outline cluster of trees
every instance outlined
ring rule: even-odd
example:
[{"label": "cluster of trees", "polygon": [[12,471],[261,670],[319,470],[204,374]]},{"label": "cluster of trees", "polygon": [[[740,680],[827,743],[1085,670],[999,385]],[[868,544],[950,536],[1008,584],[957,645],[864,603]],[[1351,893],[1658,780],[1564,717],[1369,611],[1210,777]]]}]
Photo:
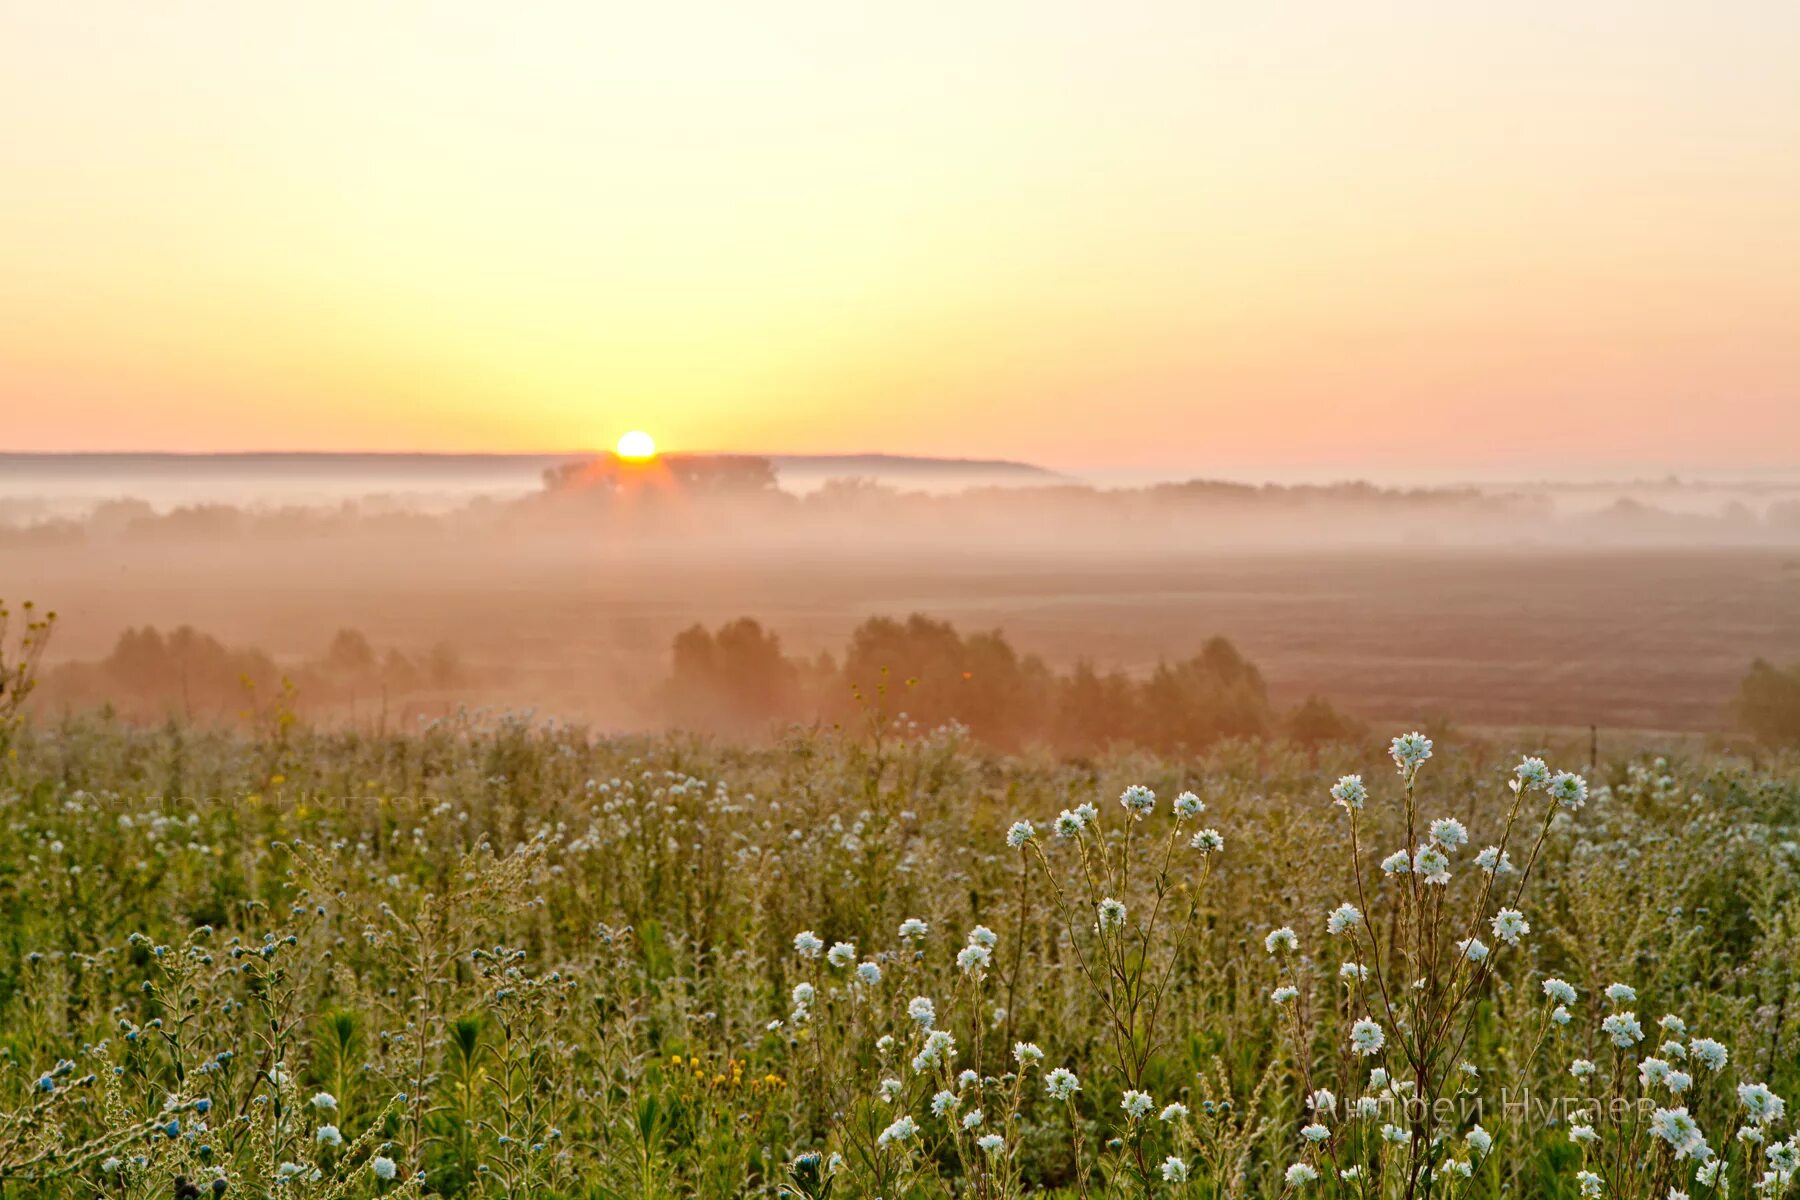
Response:
[{"label": "cluster of trees", "polygon": [[124,630],[108,655],[97,661],[64,663],[44,677],[45,702],[76,707],[106,703],[133,715],[232,715],[258,706],[260,698],[275,694],[288,685],[312,707],[365,703],[454,689],[468,683],[468,676],[453,647],[443,642],[416,658],[392,647],[380,653],[362,631],[340,629],[321,654],[285,669],[260,647],[230,647],[215,637],[185,625],[165,633],[152,626]]},{"label": "cluster of trees", "polygon": [[915,614],[904,621],[873,617],[855,629],[840,664],[829,655],[799,661],[783,654],[778,636],[747,617],[712,630],[696,625],[676,636],[671,675],[664,692],[665,718],[675,725],[742,737],[797,721],[853,721],[862,713],[885,719],[903,714],[924,728],[957,721],[983,741],[1007,751],[1043,745],[1065,754],[1088,754],[1114,745],[1137,745],[1167,753],[1193,749],[1227,737],[1285,736],[1308,741],[1334,740],[1358,734],[1358,726],[1316,697],[1286,715],[1272,707],[1262,674],[1227,639],[1214,636],[1193,658],[1160,664],[1144,678],[1080,663],[1060,674],[1035,655],[1021,655],[999,631],[960,634],[950,623]]},{"label": "cluster of trees", "polygon": [[1783,670],[1759,658],[1753,664],[1742,682],[1736,708],[1741,723],[1762,742],[1777,746],[1800,746],[1800,663]]}]

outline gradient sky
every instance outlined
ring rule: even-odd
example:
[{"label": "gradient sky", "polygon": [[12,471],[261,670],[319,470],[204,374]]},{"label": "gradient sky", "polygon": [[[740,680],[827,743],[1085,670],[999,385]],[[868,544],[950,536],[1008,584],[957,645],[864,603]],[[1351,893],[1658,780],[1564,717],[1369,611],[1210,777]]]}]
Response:
[{"label": "gradient sky", "polygon": [[1227,464],[1427,463],[1477,468],[1795,465],[1800,440],[1800,4],[1739,2],[969,3],[216,3],[0,2],[0,449],[558,449],[600,446],[641,425],[668,447],[1016,456],[1068,468]]}]

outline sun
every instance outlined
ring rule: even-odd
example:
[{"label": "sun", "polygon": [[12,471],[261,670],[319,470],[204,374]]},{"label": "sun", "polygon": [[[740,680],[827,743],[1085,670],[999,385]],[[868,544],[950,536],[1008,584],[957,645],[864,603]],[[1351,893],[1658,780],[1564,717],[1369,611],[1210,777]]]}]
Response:
[{"label": "sun", "polygon": [[619,458],[631,461],[647,461],[656,455],[656,446],[652,437],[647,433],[635,430],[625,433],[619,440],[616,448]]}]

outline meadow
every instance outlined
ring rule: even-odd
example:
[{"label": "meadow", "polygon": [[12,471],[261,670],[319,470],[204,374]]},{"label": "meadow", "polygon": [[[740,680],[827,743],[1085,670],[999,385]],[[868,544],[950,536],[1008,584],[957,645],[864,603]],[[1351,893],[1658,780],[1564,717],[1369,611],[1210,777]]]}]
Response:
[{"label": "meadow", "polygon": [[94,716],[8,727],[1,760],[0,1193],[31,1197],[362,1196],[729,1197],[1671,1197],[1791,1195],[1800,1079],[1800,763],[1791,758],[1585,759],[1586,748],[1422,735],[1309,750],[1227,741],[1196,757],[996,758],[954,727],[922,730],[876,696],[862,723],[750,749],[680,737],[605,739],[573,726],[470,711],[394,734],[311,728],[274,709],[249,728],[131,727]]}]

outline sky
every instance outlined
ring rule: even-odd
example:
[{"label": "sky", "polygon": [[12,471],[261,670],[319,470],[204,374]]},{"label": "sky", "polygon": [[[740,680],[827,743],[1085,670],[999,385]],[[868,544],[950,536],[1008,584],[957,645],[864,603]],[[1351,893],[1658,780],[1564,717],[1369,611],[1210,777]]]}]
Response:
[{"label": "sky", "polygon": [[1602,474],[1643,465],[1754,470],[1800,464],[1800,4],[1741,2],[1277,3],[766,0],[760,3],[121,3],[0,1],[0,450],[555,450],[599,448],[640,427],[667,449],[895,453],[1027,459],[1062,469],[1413,467]]}]

